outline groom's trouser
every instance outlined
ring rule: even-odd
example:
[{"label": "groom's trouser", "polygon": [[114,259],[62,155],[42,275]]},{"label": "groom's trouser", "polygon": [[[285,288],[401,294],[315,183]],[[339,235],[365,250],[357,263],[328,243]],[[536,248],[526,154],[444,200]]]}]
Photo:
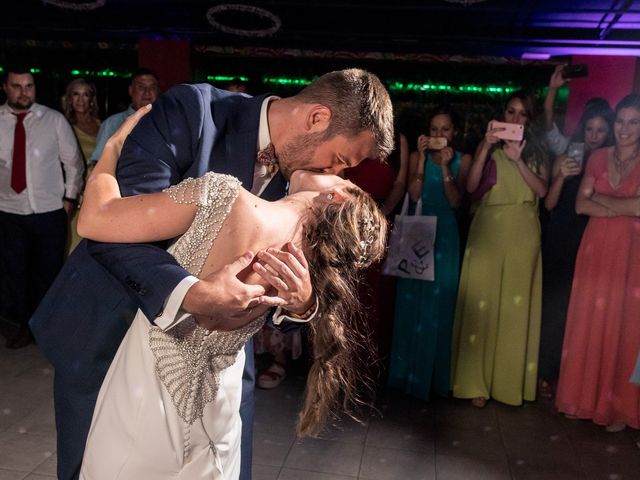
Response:
[{"label": "groom's trouser", "polygon": [[[33,316],[30,325],[42,351],[55,368],[54,396],[57,434],[58,480],[74,480],[78,478],[87,438],[97,397],[103,380],[136,311],[125,290],[96,262],[89,257],[84,239],[71,255]],[[250,340],[245,347],[246,361],[243,376],[243,388],[240,412],[242,423],[241,480],[251,480],[252,436],[254,410],[253,395],[254,375],[253,345]]]},{"label": "groom's trouser", "polygon": [[99,389],[118,348],[134,317],[136,309],[126,292],[98,263],[88,256],[85,239],[74,251],[31,318],[30,325],[39,347],[55,369],[54,391],[55,413],[57,433],[57,471],[59,480],[72,480],[78,478],[86,441]]}]

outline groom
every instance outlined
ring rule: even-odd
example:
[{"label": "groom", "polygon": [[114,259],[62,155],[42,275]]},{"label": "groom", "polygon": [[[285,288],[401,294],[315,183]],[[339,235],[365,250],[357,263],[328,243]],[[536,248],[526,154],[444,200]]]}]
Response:
[{"label": "groom", "polygon": [[[132,132],[124,146],[118,166],[118,180],[124,196],[159,191],[188,177],[198,177],[209,171],[237,176],[246,188],[272,201],[285,195],[287,180],[294,170],[304,169],[334,173],[355,165],[367,157],[386,157],[393,146],[392,106],[387,91],[376,76],[362,70],[352,69],[324,74],[295,96],[283,99],[265,96],[251,97],[219,90],[208,85],[180,85],[160,96],[149,113]],[[240,283],[235,275],[251,262],[246,257],[200,281],[184,270],[161,247],[147,244],[103,244],[85,241],[76,249],[29,323],[41,348],[56,369],[54,393],[58,439],[58,479],[77,479],[98,390],[137,307],[160,328],[169,329],[190,314],[211,317],[210,329],[232,328],[247,322],[256,299],[265,293],[261,288]],[[270,280],[281,296],[271,301],[286,308],[284,318],[310,319],[317,307],[306,269],[299,267],[298,252],[281,252],[267,262],[281,273],[280,278]],[[250,480],[253,409],[253,358],[250,342],[247,349],[241,413],[243,423],[241,479]]]}]

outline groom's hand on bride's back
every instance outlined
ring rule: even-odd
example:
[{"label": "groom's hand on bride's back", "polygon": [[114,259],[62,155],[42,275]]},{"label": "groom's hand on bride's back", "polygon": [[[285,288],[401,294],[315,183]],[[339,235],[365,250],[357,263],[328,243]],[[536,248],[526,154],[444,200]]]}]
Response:
[{"label": "groom's hand on bride's back", "polygon": [[240,281],[236,275],[249,266],[254,257],[253,252],[247,252],[230,264],[200,280],[189,289],[183,301],[182,306],[184,310],[193,315],[201,326],[210,330],[231,330],[239,328],[269,309],[269,307],[259,305],[259,298],[265,294],[266,290],[263,286],[246,284]]}]

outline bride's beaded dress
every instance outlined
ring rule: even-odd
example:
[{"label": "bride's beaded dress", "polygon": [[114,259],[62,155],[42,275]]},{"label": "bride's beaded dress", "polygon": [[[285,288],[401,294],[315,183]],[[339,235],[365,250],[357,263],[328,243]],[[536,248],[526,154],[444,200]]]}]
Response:
[{"label": "bride's beaded dress", "polygon": [[[264,324],[264,318],[259,318],[242,328],[232,331],[209,331],[199,326],[191,316],[165,331],[150,322],[139,310],[110,367],[99,394],[86,447],[80,479],[190,479],[231,480],[239,477],[241,422],[239,414],[244,360],[243,344]],[[198,179],[189,179],[165,190],[176,203],[198,204],[197,214],[189,230],[173,244],[169,251],[183,267],[197,277],[238,194],[241,183],[233,176],[209,173]]]}]

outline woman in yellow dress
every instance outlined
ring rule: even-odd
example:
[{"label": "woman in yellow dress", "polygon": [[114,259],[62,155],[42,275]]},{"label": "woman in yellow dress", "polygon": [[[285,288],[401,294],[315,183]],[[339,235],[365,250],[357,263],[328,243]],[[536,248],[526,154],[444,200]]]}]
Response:
[{"label": "woman in yellow dress", "polygon": [[[63,113],[72,126],[85,160],[85,177],[87,179],[93,167],[89,162],[96,147],[96,137],[101,124],[96,96],[96,89],[94,84],[83,78],[76,78],[68,84],[62,101]],[[69,253],[76,247],[80,240],[77,230],[77,215],[74,214],[71,221],[71,231]]]},{"label": "woman in yellow dress", "polygon": [[520,91],[509,96],[504,114],[504,121],[525,126],[525,140],[520,141],[499,140],[501,128],[489,129],[477,149],[467,182],[467,191],[486,190],[480,199],[471,224],[467,246],[464,255],[454,326],[452,365],[453,396],[471,400],[475,406],[482,407],[490,397],[510,405],[520,405],[523,400],[535,400],[538,350],[541,320],[541,279],[540,228],[538,216],[538,200],[547,194],[548,174],[544,149],[533,133],[531,126],[535,111],[533,98]]}]

